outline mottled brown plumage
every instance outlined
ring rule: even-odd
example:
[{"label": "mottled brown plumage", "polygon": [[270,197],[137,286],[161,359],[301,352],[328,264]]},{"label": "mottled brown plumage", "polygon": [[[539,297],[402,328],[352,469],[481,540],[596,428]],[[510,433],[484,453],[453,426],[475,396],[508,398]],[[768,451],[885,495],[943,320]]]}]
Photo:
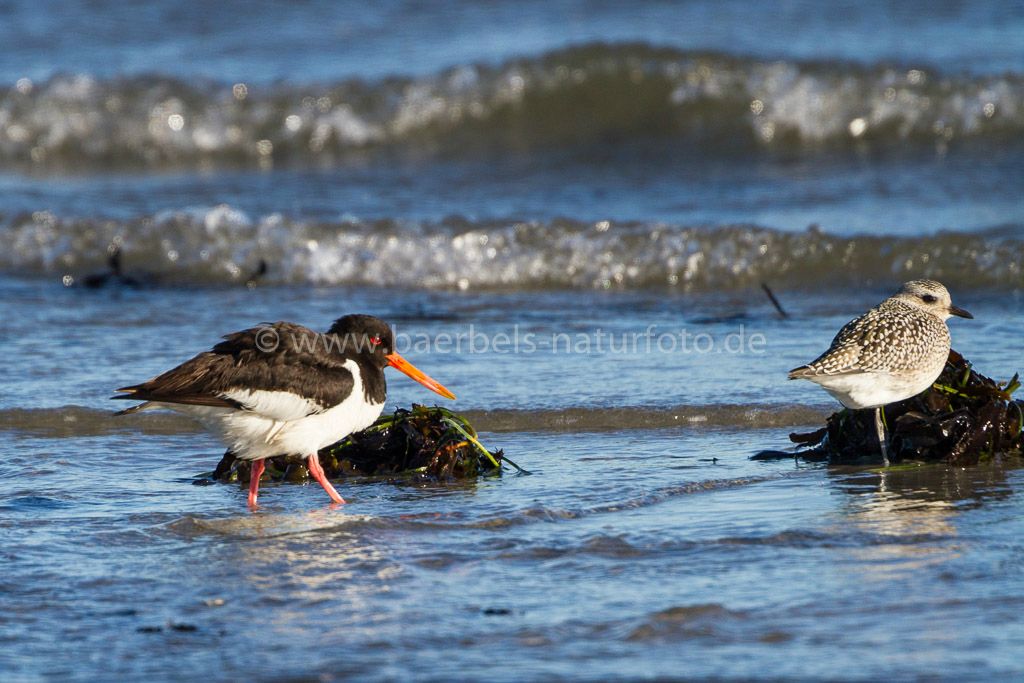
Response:
[{"label": "mottled brown plumage", "polygon": [[952,305],[948,291],[942,284],[931,280],[914,280],[904,284],[900,291],[863,315],[846,324],[834,338],[829,349],[813,361],[790,371],[789,379],[805,379],[819,384],[846,406],[852,408],[875,407],[916,395],[931,385],[944,367],[950,348],[950,334],[945,321],[952,315],[971,317],[969,313]]},{"label": "mottled brown plumage", "polygon": [[829,349],[812,362],[791,371],[790,377],[806,378],[817,375],[830,375],[854,372],[915,373],[930,370],[936,365],[940,372],[950,347],[950,335],[946,323],[936,316],[911,305],[900,299],[893,297],[883,302],[863,315],[846,324],[834,338]]},{"label": "mottled brown plumage", "polygon": [[914,280],[904,284],[898,293],[844,326],[833,340],[829,349],[815,360],[789,371],[789,379],[805,379],[818,384],[849,409],[875,408],[876,423],[883,460],[888,463],[885,430],[879,410],[881,406],[912,397],[928,389],[940,375],[950,352],[950,334],[945,321],[952,315],[971,318],[971,313],[952,305],[948,291],[942,284],[931,280]]}]

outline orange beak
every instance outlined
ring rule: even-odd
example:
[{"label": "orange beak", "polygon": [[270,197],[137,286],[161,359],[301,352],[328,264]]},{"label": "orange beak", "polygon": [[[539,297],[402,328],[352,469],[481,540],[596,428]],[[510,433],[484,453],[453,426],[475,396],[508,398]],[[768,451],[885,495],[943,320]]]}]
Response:
[{"label": "orange beak", "polygon": [[455,395],[445,387],[418,369],[397,353],[393,353],[385,356],[390,366],[395,368],[432,391],[448,399],[456,399]]}]

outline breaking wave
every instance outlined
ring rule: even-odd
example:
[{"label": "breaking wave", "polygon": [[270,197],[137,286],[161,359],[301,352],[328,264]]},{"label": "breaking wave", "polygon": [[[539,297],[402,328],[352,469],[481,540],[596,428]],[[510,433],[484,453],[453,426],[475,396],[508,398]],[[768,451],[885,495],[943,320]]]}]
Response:
[{"label": "breaking wave", "polygon": [[799,150],[821,146],[918,143],[943,145],[986,138],[1018,144],[1024,129],[1024,75],[948,76],[926,69],[827,62],[768,61],[631,44],[591,44],[507,62],[498,66],[462,65],[428,77],[395,77],[373,82],[353,80],[317,85],[187,82],[159,75],[103,80],[85,74],[57,76],[38,84],[23,78],[0,94],[0,162],[29,164],[170,166],[196,163],[265,164],[275,161],[321,161],[362,149],[383,146],[420,149],[525,148],[563,144],[604,144],[631,137],[660,137],[701,145],[706,154],[764,149]]},{"label": "breaking wave", "polygon": [[125,274],[142,286],[227,284],[246,281],[262,261],[268,266],[260,284],[380,285],[436,289],[625,289],[664,288],[695,292],[746,288],[767,281],[779,286],[815,288],[928,276],[960,288],[1016,289],[1024,286],[1024,240],[1014,226],[977,233],[944,233],[910,238],[868,234],[842,237],[812,228],[802,232],[787,232],[753,225],[685,226],[656,223],[557,220],[542,222],[444,220],[429,222],[388,219],[323,222],[295,220],[276,213],[256,220],[229,206],[166,213],[127,221],[61,218],[49,212],[26,213],[0,223],[0,269],[13,273],[62,277],[66,285],[83,284],[83,276],[105,270],[109,252],[119,248]]}]

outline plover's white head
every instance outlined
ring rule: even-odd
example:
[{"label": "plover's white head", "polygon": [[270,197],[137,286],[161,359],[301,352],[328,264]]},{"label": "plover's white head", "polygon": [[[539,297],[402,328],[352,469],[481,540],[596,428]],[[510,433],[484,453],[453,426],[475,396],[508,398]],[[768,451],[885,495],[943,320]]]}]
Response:
[{"label": "plover's white head", "polygon": [[965,318],[974,318],[969,312],[952,304],[950,295],[945,286],[934,280],[923,279],[910,281],[904,284],[901,289],[893,298],[903,301],[944,321],[953,315]]}]

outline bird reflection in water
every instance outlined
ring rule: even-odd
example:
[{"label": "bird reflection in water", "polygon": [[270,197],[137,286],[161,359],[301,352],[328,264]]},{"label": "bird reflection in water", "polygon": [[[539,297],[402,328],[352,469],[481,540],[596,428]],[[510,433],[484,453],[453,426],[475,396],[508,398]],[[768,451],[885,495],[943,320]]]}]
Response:
[{"label": "bird reflection in water", "polygon": [[991,501],[1007,499],[1013,492],[1006,479],[1007,468],[999,463],[967,468],[954,468],[943,465],[927,465],[910,469],[869,472],[832,471],[832,484],[847,496],[840,509],[844,518],[837,520],[837,527],[845,529],[843,533],[863,536],[862,542],[850,542],[850,554],[862,579],[884,580],[919,571],[925,567],[947,562],[961,556],[964,542],[959,538],[957,519],[964,511],[982,507]]}]

